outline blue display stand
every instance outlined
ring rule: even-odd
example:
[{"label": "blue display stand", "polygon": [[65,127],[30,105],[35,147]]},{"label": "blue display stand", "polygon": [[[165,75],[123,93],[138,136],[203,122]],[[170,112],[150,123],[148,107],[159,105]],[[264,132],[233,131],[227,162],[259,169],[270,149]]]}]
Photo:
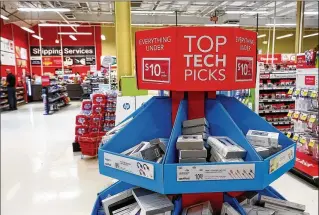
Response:
[{"label": "blue display stand", "polygon": [[[206,100],[205,107],[205,114],[210,126],[210,134],[214,136],[227,136],[246,149],[247,153],[246,157],[244,158],[245,162],[229,163],[215,163],[178,164],[178,152],[176,149],[176,141],[178,137],[182,132],[182,122],[187,119],[187,102],[183,100],[180,104],[173,128],[171,122],[171,99],[166,97],[155,97],[139,110],[137,112],[129,123],[106,144],[99,149],[99,166],[101,174],[138,186],[164,194],[189,193],[212,192],[223,192],[257,190],[262,190],[294,166],[295,158],[295,151],[296,145],[288,138],[284,135],[280,133],[279,142],[283,149],[279,152],[263,160],[249,143],[245,137],[246,132],[250,129],[279,132],[264,120],[234,98],[220,96],[215,100]],[[169,138],[169,141],[163,164],[156,163],[122,155],[120,153],[136,145],[142,141],[147,141],[158,137]],[[184,180],[178,177],[178,171],[184,168],[205,168],[220,169],[217,171],[224,171],[224,169],[239,169],[238,174],[247,169],[248,176],[237,175],[232,178],[213,178],[209,179],[205,178],[191,179]],[[118,159],[119,162],[136,163],[143,163],[147,166],[153,168],[152,177],[147,177],[118,168],[116,166],[105,165],[105,161],[111,157]],[[283,164],[276,162],[284,156],[288,161]]]}]

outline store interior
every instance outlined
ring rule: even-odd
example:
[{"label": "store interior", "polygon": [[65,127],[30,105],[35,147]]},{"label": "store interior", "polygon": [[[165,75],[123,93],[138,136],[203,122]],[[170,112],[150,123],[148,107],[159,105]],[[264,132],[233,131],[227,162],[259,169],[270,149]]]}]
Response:
[{"label": "store interior", "polygon": [[0,97],[1,133],[1,214],[8,215],[22,214],[127,215],[220,215],[249,215],[266,214],[273,215],[318,214],[319,160],[318,88],[319,42],[318,1],[269,1],[147,0],[117,1],[112,0],[76,1],[1,1],[0,35],[1,39],[1,74]]}]

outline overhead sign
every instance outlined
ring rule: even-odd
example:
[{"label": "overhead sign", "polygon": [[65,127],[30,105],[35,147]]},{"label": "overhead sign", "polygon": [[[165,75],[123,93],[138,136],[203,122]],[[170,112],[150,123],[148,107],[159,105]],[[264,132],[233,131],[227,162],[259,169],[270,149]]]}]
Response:
[{"label": "overhead sign", "polygon": [[[63,50],[63,56],[78,56],[95,55],[95,47],[93,46],[63,46],[61,51],[61,47],[59,46],[42,46],[42,56],[61,56]],[[41,56],[40,46],[31,46],[30,49],[31,56]]]},{"label": "overhead sign", "polygon": [[173,27],[136,32],[136,59],[138,82],[138,88],[143,89],[189,91],[204,91],[229,90],[255,87],[256,65],[256,32],[246,30],[237,28],[209,27]]}]

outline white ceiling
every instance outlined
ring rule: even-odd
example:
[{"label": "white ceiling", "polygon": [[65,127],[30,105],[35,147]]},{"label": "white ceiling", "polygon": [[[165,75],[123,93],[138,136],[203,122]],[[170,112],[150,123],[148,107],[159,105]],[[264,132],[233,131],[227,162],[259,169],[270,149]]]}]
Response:
[{"label": "white ceiling", "polygon": [[[240,25],[247,26],[256,26],[256,15],[242,14],[243,15],[231,14],[225,14],[225,10],[246,11],[266,11],[266,14],[259,14],[259,26],[263,27],[268,23],[273,23],[275,1],[269,1],[260,0],[252,1],[226,1],[192,0],[184,0],[180,1],[174,0],[143,0],[139,1],[132,1],[132,10],[141,10],[147,12],[144,14],[132,14],[132,24],[175,24],[176,17],[174,11],[178,11],[177,15],[178,24],[211,24],[210,16],[216,13],[219,18],[218,23],[239,22]],[[88,23],[92,24],[97,23],[114,23],[114,1],[101,0],[101,1],[81,1],[19,1],[21,2],[6,1],[2,2],[1,9],[1,14],[9,17],[11,22],[16,22],[17,24],[26,26],[47,21]],[[296,23],[296,0],[288,1],[276,1],[276,23]],[[52,12],[47,13],[40,12],[34,13],[17,11],[17,7],[58,7],[69,8],[73,11],[59,14]],[[318,28],[318,15],[305,16],[305,27]],[[305,6],[305,11],[318,11],[318,1],[306,1]],[[69,13],[73,14],[76,19],[69,19],[65,16]],[[172,14],[156,14],[161,11],[172,11]],[[157,11],[157,13],[149,13],[149,11]]]}]

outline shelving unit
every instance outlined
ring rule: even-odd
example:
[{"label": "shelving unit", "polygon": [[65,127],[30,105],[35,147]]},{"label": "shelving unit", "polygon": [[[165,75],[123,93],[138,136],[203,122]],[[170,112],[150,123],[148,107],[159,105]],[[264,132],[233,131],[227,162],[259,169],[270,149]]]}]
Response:
[{"label": "shelving unit", "polygon": [[[8,97],[7,91],[7,87],[5,86],[0,86],[0,110],[3,111],[9,108]],[[16,93],[17,105],[25,104],[25,92],[24,87],[16,87]]]}]

